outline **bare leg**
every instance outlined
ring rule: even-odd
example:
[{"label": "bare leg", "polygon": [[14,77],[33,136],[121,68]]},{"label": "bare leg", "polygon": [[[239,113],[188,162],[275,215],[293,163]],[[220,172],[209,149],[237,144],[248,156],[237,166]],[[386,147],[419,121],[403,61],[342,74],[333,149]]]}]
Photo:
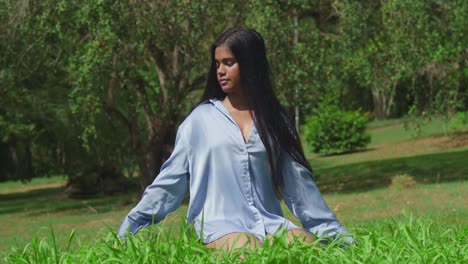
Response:
[{"label": "bare leg", "polygon": [[[238,249],[245,246],[247,248],[262,247],[263,245],[255,236],[247,233],[236,232],[234,233],[230,233],[210,243],[206,244],[206,248],[213,248],[218,250],[229,251]],[[241,261],[245,261],[245,256],[241,254],[240,259]]]},{"label": "bare leg", "polygon": [[262,243],[258,241],[258,240],[254,235],[246,233],[236,232],[234,233],[230,233],[210,243],[206,244],[206,247],[210,248],[214,248],[220,250],[228,251],[240,248],[244,246],[249,247],[262,247]]},{"label": "bare leg", "polygon": [[[288,244],[293,242],[293,241],[295,238],[299,240],[300,241],[310,244],[312,243],[314,239],[312,235],[308,232],[302,229],[292,229],[287,232],[287,236],[286,241]],[[274,239],[274,236],[270,234],[268,234],[265,238],[271,241]]]},{"label": "bare leg", "polygon": [[288,243],[290,243],[296,238],[300,241],[310,244],[314,241],[313,236],[308,232],[302,229],[291,229],[293,230],[289,230],[287,234],[288,236]]}]

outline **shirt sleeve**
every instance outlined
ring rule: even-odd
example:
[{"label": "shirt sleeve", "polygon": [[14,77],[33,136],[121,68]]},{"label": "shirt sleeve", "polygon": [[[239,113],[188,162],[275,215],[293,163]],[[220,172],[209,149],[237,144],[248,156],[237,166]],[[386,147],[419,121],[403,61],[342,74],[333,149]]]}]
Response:
[{"label": "shirt sleeve", "polygon": [[323,238],[339,238],[341,235],[345,241],[351,243],[355,240],[349,235],[349,231],[340,224],[336,217],[332,212],[327,205],[315,183],[312,177],[312,173],[305,167],[301,164],[293,159],[290,155],[283,151],[280,157],[280,169],[283,179],[284,186],[283,191],[283,199],[290,210],[298,219],[301,223],[304,229],[317,236]]},{"label": "shirt sleeve", "polygon": [[188,155],[189,151],[188,144],[185,143],[186,138],[181,134],[181,127],[178,128],[174,149],[170,157],[164,162],[158,175],[151,185],[146,188],[139,203],[133,208],[125,218],[120,226],[118,235],[121,237],[126,237],[127,233],[133,235],[143,227],[158,223],[170,213],[177,209],[181,204],[187,189],[187,185],[189,174],[189,168]]}]

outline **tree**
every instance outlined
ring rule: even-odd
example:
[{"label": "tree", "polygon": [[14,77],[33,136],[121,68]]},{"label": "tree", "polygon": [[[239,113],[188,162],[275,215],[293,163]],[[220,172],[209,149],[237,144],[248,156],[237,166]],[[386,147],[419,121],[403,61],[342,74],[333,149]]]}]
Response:
[{"label": "tree", "polygon": [[[444,69],[449,72],[456,72],[459,65],[450,67],[444,61],[453,61],[455,57],[466,58],[466,51],[461,47],[463,42],[463,34],[459,22],[464,16],[456,11],[461,10],[466,10],[466,2],[456,2],[391,0],[393,1],[344,1],[336,5],[340,14],[341,40],[343,47],[342,55],[348,53],[345,57],[347,72],[355,76],[359,82],[372,92],[374,109],[373,114],[378,119],[387,118],[391,115],[395,100],[395,95],[399,85],[414,86],[414,81],[404,83],[409,79],[416,80],[421,73],[426,74],[431,65],[440,65],[439,69]],[[408,97],[421,98],[421,94],[429,94],[429,100],[436,103],[438,96],[434,93],[430,94],[433,89],[431,83],[423,82],[421,90],[416,93],[414,89],[408,89]],[[460,80],[461,75],[457,77],[445,74],[443,80]],[[445,86],[444,90],[456,94],[457,88]],[[434,109],[434,105],[426,105],[427,110]]]},{"label": "tree", "polygon": [[[83,139],[88,143],[95,138],[106,137],[96,133],[96,115],[103,111],[111,118],[112,122],[119,122],[125,129],[129,139],[128,145],[138,165],[141,189],[145,188],[154,179],[155,173],[169,155],[174,139],[177,123],[184,116],[196,97],[195,90],[201,88],[205,79],[205,72],[209,64],[209,45],[217,34],[229,26],[241,25],[244,18],[243,1],[208,1],[132,1],[128,2],[114,1],[87,1],[83,3],[74,1],[62,1],[63,9],[61,19],[62,23],[71,23],[72,33],[63,31],[62,39],[74,39],[74,50],[70,67],[73,89],[70,97],[74,113],[88,113],[80,119],[84,129]],[[240,12],[232,13],[232,9]],[[75,10],[71,15],[69,10]]]},{"label": "tree", "polygon": [[0,120],[1,170],[0,180],[29,180],[34,177],[45,176],[56,174],[67,174],[71,180],[81,177],[92,169],[103,171],[103,167],[109,171],[119,165],[128,163],[128,155],[119,144],[124,139],[119,131],[112,128],[112,124],[102,121],[106,118],[101,114],[96,117],[100,122],[96,126],[99,132],[108,130],[109,135],[94,145],[92,151],[86,151],[79,138],[81,131],[69,107],[68,96],[71,90],[67,68],[69,64],[73,41],[60,39],[61,27],[68,20],[60,21],[57,12],[62,6],[55,8],[55,1],[32,2],[28,1],[4,1],[1,9],[0,20],[5,27],[0,28],[0,55],[0,77],[2,85],[0,89]]},{"label": "tree", "polygon": [[[58,54],[53,53],[53,45],[49,45],[50,36],[44,29],[44,25],[36,14],[43,12],[43,6],[38,5],[33,8],[25,1],[3,1],[1,9],[0,20],[3,26],[0,30],[0,79],[2,84],[0,88],[0,141],[2,145],[2,154],[5,158],[2,162],[3,171],[0,180],[10,180],[15,179],[28,180],[37,175],[45,175],[49,173],[58,171],[58,167],[52,155],[35,155],[56,144],[49,127],[57,124],[59,120],[51,120],[51,115],[55,115],[64,109],[60,106],[53,108],[48,107],[57,103],[56,99],[64,94],[57,89],[64,81],[47,77],[46,71],[57,71],[55,60]],[[45,87],[51,88],[47,93]]]},{"label": "tree", "polygon": [[260,32],[264,38],[267,46],[272,75],[275,82],[278,97],[293,118],[295,114],[295,106],[299,106],[302,114],[309,114],[318,103],[318,98],[326,91],[330,90],[330,76],[333,72],[333,55],[334,36],[333,32],[336,19],[334,12],[331,7],[331,1],[257,1],[250,1],[249,13],[246,24]]}]

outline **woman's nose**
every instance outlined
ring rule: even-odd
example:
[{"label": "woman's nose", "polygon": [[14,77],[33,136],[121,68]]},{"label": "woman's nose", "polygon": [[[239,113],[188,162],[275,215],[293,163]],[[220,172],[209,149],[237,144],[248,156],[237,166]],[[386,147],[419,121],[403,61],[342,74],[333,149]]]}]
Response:
[{"label": "woman's nose", "polygon": [[224,75],[225,74],[225,70],[224,66],[220,65],[217,70],[217,73],[220,75]]}]

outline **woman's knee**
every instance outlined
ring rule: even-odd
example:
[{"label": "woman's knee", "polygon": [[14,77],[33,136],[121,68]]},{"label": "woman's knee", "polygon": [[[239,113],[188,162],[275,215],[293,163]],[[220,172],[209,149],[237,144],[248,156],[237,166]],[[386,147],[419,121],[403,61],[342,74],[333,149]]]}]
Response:
[{"label": "woman's knee", "polygon": [[293,230],[289,230],[287,234],[288,240],[288,242],[291,242],[296,239],[303,242],[311,244],[314,240],[312,234],[302,229],[291,229]]},{"label": "woman's knee", "polygon": [[243,247],[262,247],[262,244],[254,235],[246,233],[237,232],[235,233],[230,233],[206,245],[208,248],[212,248],[224,250],[228,251],[231,250]]}]

